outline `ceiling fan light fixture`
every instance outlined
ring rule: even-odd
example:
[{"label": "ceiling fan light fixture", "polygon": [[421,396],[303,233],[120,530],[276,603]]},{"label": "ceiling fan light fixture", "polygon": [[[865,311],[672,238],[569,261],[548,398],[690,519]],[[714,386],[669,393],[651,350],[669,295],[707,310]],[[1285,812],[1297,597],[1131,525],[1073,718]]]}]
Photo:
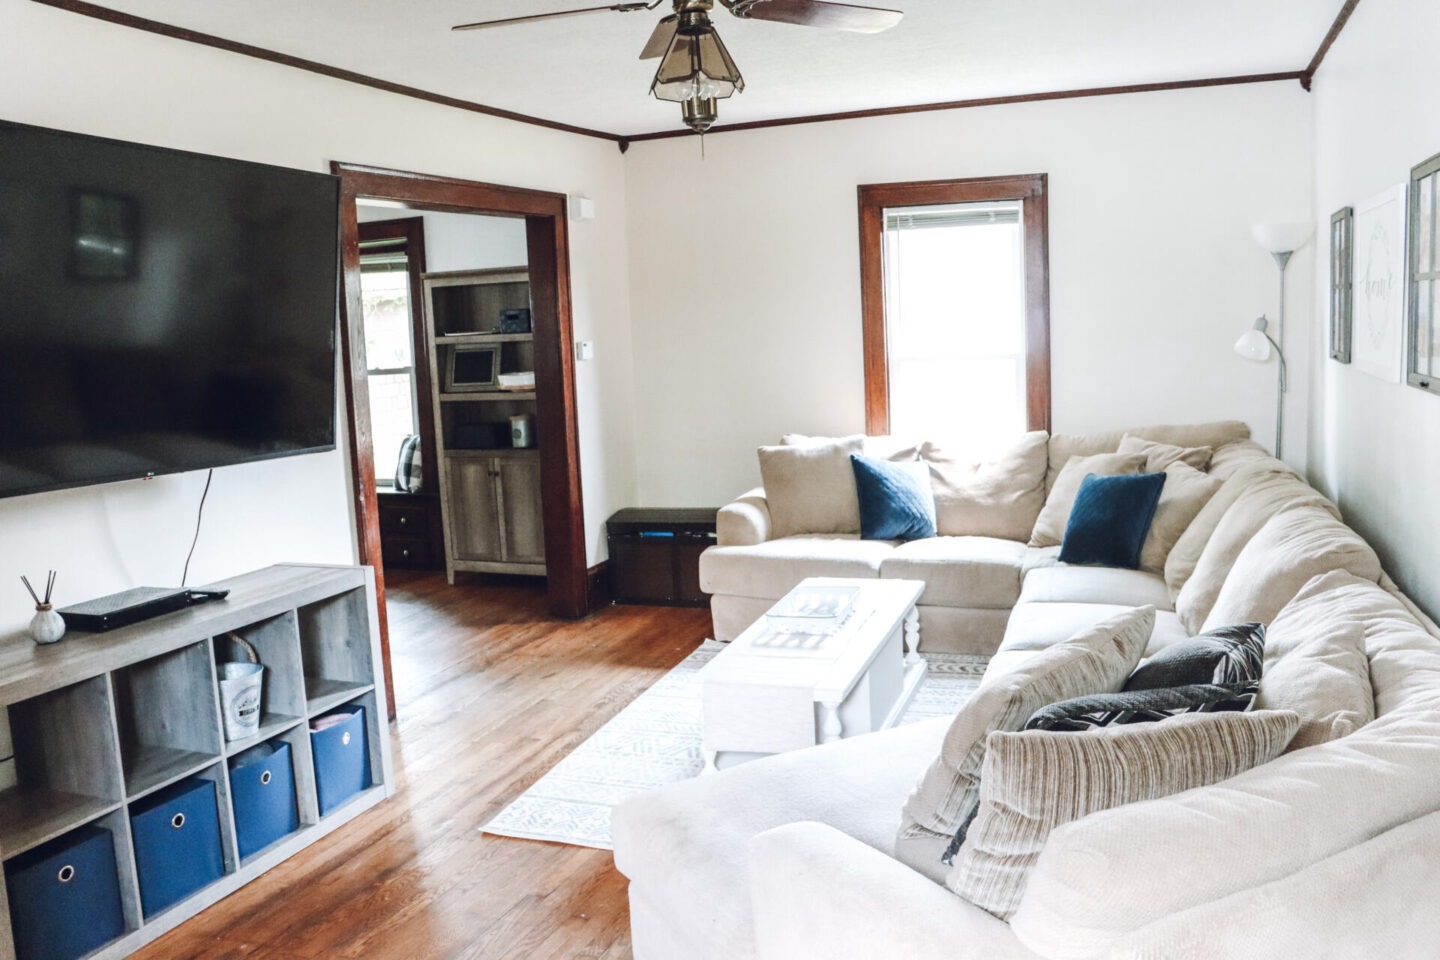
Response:
[{"label": "ceiling fan light fixture", "polygon": [[743,77],[714,28],[708,21],[685,25],[675,33],[660,63],[649,92],[658,99],[681,103],[683,122],[697,132],[704,132],[718,117],[717,100],[727,98],[744,89]]}]

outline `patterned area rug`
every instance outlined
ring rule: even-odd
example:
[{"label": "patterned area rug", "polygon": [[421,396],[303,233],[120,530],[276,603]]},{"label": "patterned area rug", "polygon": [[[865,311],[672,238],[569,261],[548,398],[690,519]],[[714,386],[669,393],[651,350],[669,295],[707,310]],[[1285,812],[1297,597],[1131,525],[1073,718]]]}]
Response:
[{"label": "patterned area rug", "polygon": [[[627,797],[695,776],[703,769],[698,671],[726,645],[708,640],[678,666],[649,688],[482,828],[488,834],[611,849],[610,809]],[[979,685],[988,657],[927,652],[928,674],[900,723],[905,724],[955,713]]]}]

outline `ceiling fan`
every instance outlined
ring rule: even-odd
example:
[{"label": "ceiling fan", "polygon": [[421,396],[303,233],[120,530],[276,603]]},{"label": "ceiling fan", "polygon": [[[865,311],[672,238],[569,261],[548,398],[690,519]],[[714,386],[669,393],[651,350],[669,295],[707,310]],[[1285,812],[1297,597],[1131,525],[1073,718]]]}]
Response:
[{"label": "ceiling fan", "polygon": [[[672,0],[674,12],[659,21],[640,54],[640,59],[662,58],[649,92],[658,99],[680,102],[685,125],[702,134],[719,118],[717,101],[744,90],[744,80],[709,17],[715,0]],[[725,9],[740,19],[761,20],[876,34],[897,25],[903,16],[902,11],[819,0],[718,0]],[[666,0],[628,2],[457,25],[451,30],[459,31],[497,27],[585,14],[611,11],[627,13],[653,10]]]}]

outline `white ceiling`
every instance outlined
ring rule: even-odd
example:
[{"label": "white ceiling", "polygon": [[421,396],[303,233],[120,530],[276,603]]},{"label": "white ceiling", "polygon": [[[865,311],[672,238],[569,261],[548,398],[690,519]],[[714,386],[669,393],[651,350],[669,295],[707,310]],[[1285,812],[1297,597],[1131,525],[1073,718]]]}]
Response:
[{"label": "white ceiling", "polygon": [[[745,92],[720,103],[720,124],[881,107],[1084,88],[1303,70],[1341,7],[1341,0],[895,0],[866,0],[905,10],[904,22],[884,34],[864,35],[732,18],[717,6],[713,19],[748,83]],[[597,5],[600,0],[253,0],[241,4],[189,0],[101,0],[106,7],[429,91],[551,120],[626,135],[678,129],[680,107],[651,99],[646,92],[657,61],[639,61],[638,53],[669,2],[651,12],[598,14],[454,34],[448,28],[457,23]]]}]

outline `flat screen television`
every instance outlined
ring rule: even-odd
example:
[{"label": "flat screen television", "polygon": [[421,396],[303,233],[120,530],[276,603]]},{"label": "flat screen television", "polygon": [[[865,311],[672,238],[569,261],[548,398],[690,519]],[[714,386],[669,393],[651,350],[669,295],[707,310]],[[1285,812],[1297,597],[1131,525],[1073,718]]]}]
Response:
[{"label": "flat screen television", "polygon": [[334,449],[339,181],[328,175],[133,144],[0,121],[0,497],[193,470]]}]

